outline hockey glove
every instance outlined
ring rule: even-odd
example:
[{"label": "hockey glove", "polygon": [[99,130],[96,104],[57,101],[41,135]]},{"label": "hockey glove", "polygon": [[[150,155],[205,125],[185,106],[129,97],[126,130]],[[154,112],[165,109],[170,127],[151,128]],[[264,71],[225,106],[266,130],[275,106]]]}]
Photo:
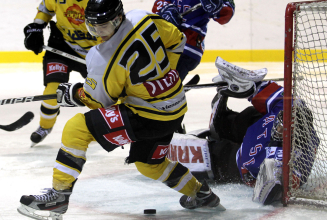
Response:
[{"label": "hockey glove", "polygon": [[182,22],[182,17],[178,11],[178,7],[173,4],[168,4],[164,6],[158,14],[160,16],[169,22],[173,24],[177,27],[180,28],[180,26]]},{"label": "hockey glove", "polygon": [[48,24],[44,23],[45,24],[30,23],[32,24],[28,24],[24,29],[25,38],[24,43],[26,49],[31,50],[37,55],[37,54],[41,53],[43,48],[42,47],[44,44],[43,30],[46,26]]},{"label": "hockey glove", "polygon": [[60,106],[65,107],[71,107],[86,106],[80,101],[73,97],[76,93],[77,89],[78,89],[84,86],[83,85],[82,83],[70,84],[72,83],[60,83],[58,87],[56,93],[57,91],[57,102]]},{"label": "hockey glove", "polygon": [[200,0],[201,3],[204,11],[205,11],[211,16],[212,16],[217,13],[222,9],[223,5],[223,0]]}]

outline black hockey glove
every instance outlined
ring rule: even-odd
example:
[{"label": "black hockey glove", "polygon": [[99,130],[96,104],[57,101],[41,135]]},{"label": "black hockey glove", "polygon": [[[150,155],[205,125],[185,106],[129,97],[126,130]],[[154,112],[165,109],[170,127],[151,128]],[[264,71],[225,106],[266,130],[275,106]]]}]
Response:
[{"label": "black hockey glove", "polygon": [[27,50],[32,50],[36,55],[42,52],[43,48],[42,47],[44,44],[43,30],[46,26],[48,24],[44,23],[45,24],[30,23],[32,24],[28,24],[24,29],[25,38],[24,43],[25,46]]},{"label": "black hockey glove", "polygon": [[182,22],[182,17],[178,11],[178,7],[173,4],[168,4],[164,6],[158,14],[160,16],[169,22],[173,24],[177,27],[180,28],[180,26]]},{"label": "black hockey glove", "polygon": [[83,87],[83,84],[81,83],[72,84],[70,83],[60,83],[56,91],[57,93],[57,102],[60,106],[65,107],[72,107],[85,106],[82,102],[74,98],[74,94],[76,93],[77,89]]},{"label": "black hockey glove", "polygon": [[222,9],[223,5],[223,0],[200,0],[201,3],[204,11],[205,11],[211,16],[212,16],[217,13]]}]

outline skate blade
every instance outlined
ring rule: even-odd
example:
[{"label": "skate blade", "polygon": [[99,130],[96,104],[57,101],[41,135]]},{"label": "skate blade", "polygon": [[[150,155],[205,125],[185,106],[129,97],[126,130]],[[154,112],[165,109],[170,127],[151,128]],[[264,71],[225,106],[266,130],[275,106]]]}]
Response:
[{"label": "skate blade", "polygon": [[214,207],[206,206],[201,207],[195,210],[200,210],[204,212],[209,212],[222,211],[226,211],[226,208],[220,204],[219,205]]},{"label": "skate blade", "polygon": [[216,210],[221,211],[226,211],[226,208],[220,204],[216,207]]},{"label": "skate blade", "polygon": [[[21,206],[17,208],[17,211],[21,214],[27,217],[38,220],[63,220],[63,218],[61,214],[52,212],[47,212],[50,213],[48,216],[46,216],[35,213],[35,212],[39,210],[35,210],[35,209],[29,207],[22,204],[21,205]],[[42,212],[41,210],[40,212]],[[45,212],[44,210],[43,212]]]}]

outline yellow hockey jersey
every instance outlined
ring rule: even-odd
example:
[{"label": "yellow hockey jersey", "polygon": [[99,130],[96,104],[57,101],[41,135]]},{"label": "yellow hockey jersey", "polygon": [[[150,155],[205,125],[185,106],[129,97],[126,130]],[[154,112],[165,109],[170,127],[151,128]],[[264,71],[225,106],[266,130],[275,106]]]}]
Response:
[{"label": "yellow hockey jersey", "polygon": [[56,16],[57,23],[56,25],[62,33],[67,44],[75,51],[84,58],[91,47],[98,44],[102,42],[101,38],[97,38],[89,34],[85,25],[85,14],[84,12],[87,5],[87,0],[79,1],[81,0],[42,0],[38,8],[38,12],[35,19],[40,19],[47,23],[52,19],[52,17]]},{"label": "yellow hockey jersey", "polygon": [[184,48],[186,37],[176,27],[159,16],[146,11],[137,9],[131,11],[126,14],[126,18],[121,25],[116,33],[107,41],[92,48],[86,56],[86,60],[88,75],[84,84],[81,101],[92,109],[111,106],[117,102],[117,100],[123,97],[122,102],[135,113],[143,117],[156,120],[166,121],[176,119],[185,114],[187,110],[187,104],[184,90],[180,79],[176,71],[169,71],[176,68],[178,60]]}]

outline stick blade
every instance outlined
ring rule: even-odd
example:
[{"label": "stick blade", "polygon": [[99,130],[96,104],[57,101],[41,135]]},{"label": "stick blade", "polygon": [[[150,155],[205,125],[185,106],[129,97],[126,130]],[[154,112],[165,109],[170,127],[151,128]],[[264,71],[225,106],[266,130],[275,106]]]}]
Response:
[{"label": "stick blade", "polygon": [[21,128],[22,127],[28,124],[34,117],[34,116],[33,112],[27,111],[23,116],[13,123],[8,125],[0,125],[0,129],[2,129],[6,131],[14,131]]},{"label": "stick blade", "polygon": [[190,90],[192,88],[187,88],[193,85],[197,85],[198,84],[200,80],[200,76],[197,74],[193,76],[193,78],[188,81],[184,86],[184,91],[186,92]]},{"label": "stick blade", "polygon": [[199,83],[200,79],[199,75],[197,74],[193,76],[192,79],[191,79],[183,86],[187,85],[186,86],[190,85],[194,85]]}]

